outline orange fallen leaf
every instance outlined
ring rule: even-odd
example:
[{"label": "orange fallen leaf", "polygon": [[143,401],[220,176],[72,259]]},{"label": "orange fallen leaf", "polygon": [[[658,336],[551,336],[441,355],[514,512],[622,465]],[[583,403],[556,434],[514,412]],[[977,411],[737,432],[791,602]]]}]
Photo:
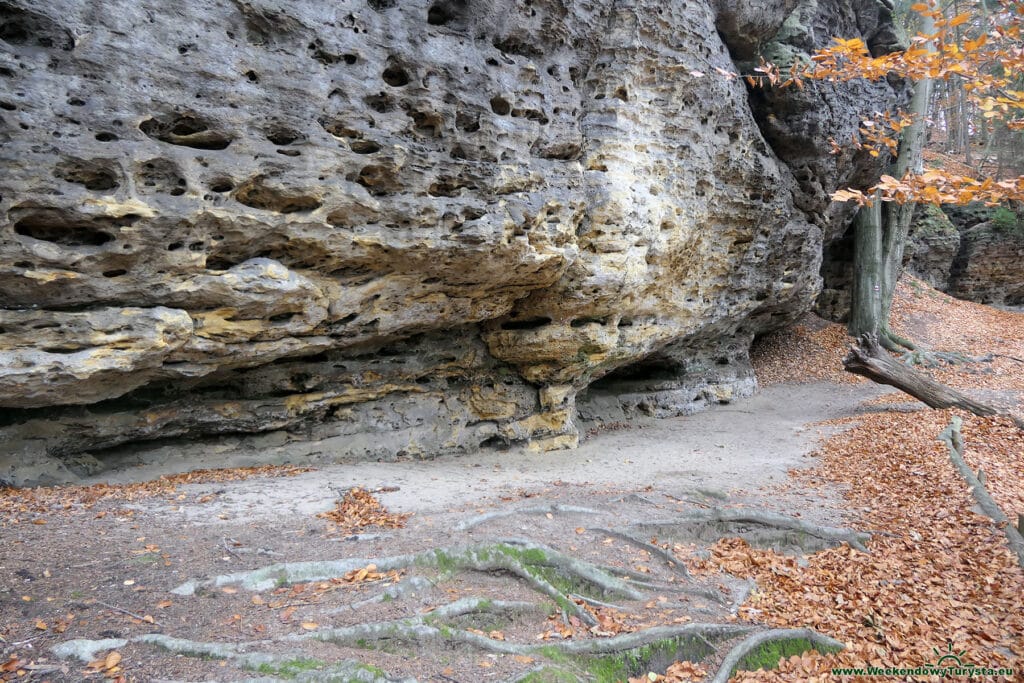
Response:
[{"label": "orange fallen leaf", "polygon": [[305,630],[316,630],[320,625],[316,622],[309,621],[301,622],[301,627]]},{"label": "orange fallen leaf", "polygon": [[122,655],[116,650],[109,653],[105,658],[103,664],[103,668],[109,671],[110,670],[115,668],[122,660]]}]

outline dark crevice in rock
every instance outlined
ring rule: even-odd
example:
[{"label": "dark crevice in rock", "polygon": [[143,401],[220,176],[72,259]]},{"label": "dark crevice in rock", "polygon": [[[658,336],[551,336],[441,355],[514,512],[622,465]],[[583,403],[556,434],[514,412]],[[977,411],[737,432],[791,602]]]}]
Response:
[{"label": "dark crevice in rock", "polygon": [[140,163],[137,167],[135,173],[137,190],[143,193],[161,193],[173,196],[179,196],[185,193],[187,189],[187,182],[176,163],[168,159],[158,157]]},{"label": "dark crevice in rock", "polygon": [[82,159],[74,157],[69,157],[58,163],[54,170],[54,176],[72,183],[83,185],[86,189],[94,191],[105,191],[115,189],[120,185],[118,178],[120,174],[116,161],[109,159]]},{"label": "dark crevice in rock", "polygon": [[73,50],[75,45],[74,38],[69,30],[63,27],[56,21],[40,13],[17,7],[4,1],[0,6],[0,39],[12,45],[69,51]]},{"label": "dark crevice in rock", "polygon": [[47,209],[30,212],[14,222],[14,232],[20,235],[65,246],[101,246],[116,239],[114,233],[121,226],[130,225],[137,220],[138,216],[126,216],[119,219],[92,218],[59,209]]},{"label": "dark crevice in rock", "polygon": [[139,124],[139,129],[148,137],[171,144],[206,150],[220,150],[225,149],[231,144],[233,137],[226,133],[213,129],[210,123],[203,118],[196,115],[186,114],[165,116],[157,118],[150,118]]}]

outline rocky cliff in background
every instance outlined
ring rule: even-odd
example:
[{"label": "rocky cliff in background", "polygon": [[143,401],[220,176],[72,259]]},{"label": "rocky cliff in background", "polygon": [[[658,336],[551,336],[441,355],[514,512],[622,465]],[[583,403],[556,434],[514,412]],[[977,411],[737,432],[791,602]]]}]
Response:
[{"label": "rocky cliff in background", "polygon": [[947,212],[959,231],[962,242],[950,266],[946,289],[952,296],[988,304],[1015,306],[1024,305],[1024,212],[1006,207],[993,208],[971,206],[947,208]]},{"label": "rocky cliff in background", "polygon": [[739,3],[580,0],[295,1],[190,0],[182,4],[151,1],[4,0],[0,2],[0,436],[0,478],[17,483],[66,479],[140,456],[137,443],[188,436],[176,449],[333,459],[419,456],[520,442],[545,450],[576,444],[579,419],[679,414],[753,390],[747,351],[753,336],[794,320],[819,293],[822,242],[842,234],[846,216],[828,203],[828,192],[878,171],[867,155],[829,155],[827,137],[846,139],[866,112],[887,108],[900,94],[885,83],[747,92],[742,80],[723,77],[767,51],[783,63],[838,36],[863,36],[875,51],[889,49],[890,18],[875,0]]}]

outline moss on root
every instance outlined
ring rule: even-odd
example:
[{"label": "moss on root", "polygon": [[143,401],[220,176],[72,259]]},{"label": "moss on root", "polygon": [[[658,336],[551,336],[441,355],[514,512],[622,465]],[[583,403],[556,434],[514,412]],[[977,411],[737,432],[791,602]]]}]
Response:
[{"label": "moss on root", "polygon": [[306,658],[296,658],[270,663],[271,662],[261,664],[255,669],[258,673],[270,675],[285,679],[293,679],[305,672],[319,669],[326,665],[324,661]]},{"label": "moss on root", "polygon": [[[650,672],[664,672],[673,662],[681,660],[700,661],[714,653],[714,648],[706,639],[697,637],[683,637],[666,639],[613,654],[600,656],[568,655],[554,647],[541,648],[540,653],[550,660],[566,678],[552,679],[556,681],[568,680],[575,681],[581,679],[569,672],[570,669],[586,672],[585,680],[597,683],[618,683],[630,677],[641,676]],[[541,681],[549,679],[535,679]]]},{"label": "moss on root", "polygon": [[740,660],[730,673],[730,677],[738,671],[772,670],[777,668],[781,660],[796,655],[802,654],[811,650],[816,650],[824,654],[835,652],[840,648],[830,648],[826,646],[817,645],[804,638],[793,638],[768,641],[763,644]]}]

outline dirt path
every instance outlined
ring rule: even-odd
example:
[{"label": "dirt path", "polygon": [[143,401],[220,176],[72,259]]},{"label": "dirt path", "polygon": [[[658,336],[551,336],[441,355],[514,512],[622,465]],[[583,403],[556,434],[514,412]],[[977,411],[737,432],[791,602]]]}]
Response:
[{"label": "dirt path", "polygon": [[[379,493],[379,497],[391,510],[424,514],[498,503],[502,497],[521,490],[534,491],[550,487],[552,482],[629,490],[655,483],[666,489],[752,490],[784,480],[789,469],[807,466],[804,456],[813,449],[819,438],[831,430],[813,424],[858,413],[859,402],[885,392],[872,384],[837,385],[822,383],[772,386],[747,399],[690,416],[661,420],[638,421],[629,428],[594,434],[576,450],[537,454],[521,448],[486,451],[469,456],[443,457],[427,461],[362,463],[328,466],[288,479],[286,486],[279,481],[262,479],[234,482],[213,506],[182,506],[181,520],[197,524],[219,519],[221,514],[279,521],[283,516],[294,515],[306,518],[330,508],[339,490],[357,486],[374,489],[398,487],[396,491]],[[129,468],[82,483],[129,483],[217,463],[196,463],[164,459],[158,464]],[[200,497],[225,487],[220,484],[205,484],[185,489]],[[235,466],[242,463],[228,462],[217,466]]]},{"label": "dirt path", "polygon": [[[752,585],[741,581],[697,579],[671,559],[694,554],[723,535],[745,537],[756,545],[801,553],[848,540],[831,534],[843,521],[833,490],[762,492],[761,487],[784,482],[787,470],[811,465],[807,455],[827,429],[813,423],[858,413],[860,402],[882,391],[874,386],[821,384],[771,386],[750,399],[685,418],[652,421],[595,435],[578,450],[536,455],[517,449],[439,460],[330,466],[293,476],[183,485],[152,495],[128,494],[85,503],[72,496],[32,508],[0,530],[4,554],[0,562],[0,659],[15,663],[29,680],[70,681],[91,677],[144,681],[326,680],[512,681],[619,680],[689,658],[712,670],[752,627],[737,625],[733,613]],[[411,514],[404,528],[372,528],[356,534],[318,518],[353,487],[369,488],[395,514]],[[166,462],[107,475],[106,482],[143,481],[196,463]],[[776,517],[752,521],[735,515],[751,508]]]}]

